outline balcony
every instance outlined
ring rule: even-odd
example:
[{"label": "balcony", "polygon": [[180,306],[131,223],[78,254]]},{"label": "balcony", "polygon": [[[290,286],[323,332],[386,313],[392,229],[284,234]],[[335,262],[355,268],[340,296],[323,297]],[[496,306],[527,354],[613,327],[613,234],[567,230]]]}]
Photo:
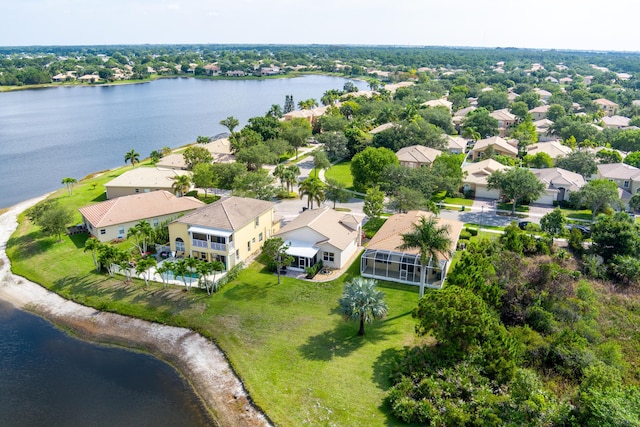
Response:
[{"label": "balcony", "polygon": [[202,248],[206,248],[208,247],[208,243],[206,240],[192,239],[192,246],[195,247]]}]

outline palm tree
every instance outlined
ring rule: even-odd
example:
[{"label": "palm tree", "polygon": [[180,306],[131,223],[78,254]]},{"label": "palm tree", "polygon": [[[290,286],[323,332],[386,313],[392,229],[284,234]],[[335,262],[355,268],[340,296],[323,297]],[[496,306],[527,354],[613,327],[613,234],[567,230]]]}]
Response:
[{"label": "palm tree", "polygon": [[289,192],[293,191],[293,185],[296,181],[297,177],[301,174],[300,168],[294,164],[287,167],[284,172],[283,178],[287,185],[287,189]]},{"label": "palm tree", "polygon": [[85,241],[84,252],[91,251],[92,255],[93,262],[97,272],[100,272],[100,264],[98,260],[98,256],[99,250],[102,244],[99,240],[93,237],[90,237]]},{"label": "palm tree", "polygon": [[384,300],[384,293],[375,289],[377,281],[373,279],[366,279],[361,277],[357,277],[346,283],[342,296],[339,301],[339,310],[346,320],[359,320],[360,324],[358,335],[363,336],[365,332],[364,327],[365,322],[370,324],[375,319],[383,319],[389,310]]},{"label": "palm tree", "polygon": [[164,288],[166,289],[168,282],[168,273],[171,272],[172,274],[175,267],[175,265],[173,262],[169,261],[163,261],[160,265],[156,267],[156,273],[159,274],[163,282]]},{"label": "palm tree", "polygon": [[475,142],[481,139],[481,135],[475,128],[471,127],[468,127],[463,130],[462,135],[465,138],[471,139]]},{"label": "palm tree", "polygon": [[306,195],[308,198],[308,208],[313,209],[313,204],[315,200],[319,206],[323,200],[324,201],[326,197],[324,191],[325,184],[319,179],[315,177],[308,177],[300,184],[299,188],[300,198],[302,198]]},{"label": "palm tree", "polygon": [[148,286],[150,277],[150,268],[155,266],[156,262],[155,258],[151,257],[146,257],[138,261],[135,269],[138,276],[142,276],[145,282],[145,286]]},{"label": "palm tree", "polygon": [[75,183],[76,185],[77,181],[75,178],[67,177],[65,178],[63,178],[61,183],[66,185],[67,188],[70,196],[72,195],[72,189]]},{"label": "palm tree", "polygon": [[452,241],[449,237],[449,226],[438,227],[436,218],[432,216],[428,219],[422,216],[418,224],[413,224],[413,231],[401,235],[403,243],[397,249],[419,249],[420,253],[421,274],[420,281],[420,297],[424,296],[424,291],[426,272],[427,267],[431,264],[437,262],[438,253],[452,254],[450,248]]},{"label": "palm tree", "polygon": [[285,180],[285,176],[286,166],[283,164],[278,164],[274,169],[272,173],[273,176],[279,179],[281,186],[282,189],[284,189]]},{"label": "palm tree", "polygon": [[219,124],[225,127],[229,130],[229,133],[233,134],[235,128],[239,125],[239,120],[232,116],[227,117],[227,118],[220,121]]},{"label": "palm tree", "polygon": [[172,188],[175,194],[177,194],[181,197],[188,191],[191,185],[191,180],[189,176],[185,174],[181,175],[178,175],[172,178],[175,182],[172,184]]},{"label": "palm tree", "polygon": [[139,162],[140,155],[134,150],[136,149],[132,149],[132,150],[126,153],[124,159],[124,163],[130,162],[132,166],[132,168],[135,167],[135,163]]},{"label": "palm tree", "polygon": [[154,228],[145,220],[141,220],[132,227],[127,231],[127,238],[133,238],[135,244],[139,252],[143,257],[147,251],[147,247],[148,243],[152,240],[154,233]]}]

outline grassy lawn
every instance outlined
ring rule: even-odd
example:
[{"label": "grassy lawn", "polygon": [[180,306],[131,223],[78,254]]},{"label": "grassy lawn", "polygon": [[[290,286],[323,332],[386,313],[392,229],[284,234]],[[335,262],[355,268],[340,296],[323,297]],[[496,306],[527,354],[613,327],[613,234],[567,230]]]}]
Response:
[{"label": "grassy lawn", "polygon": [[346,188],[350,190],[354,190],[353,185],[353,180],[350,169],[350,161],[343,161],[334,165],[325,171],[325,178],[332,178],[345,185]]},{"label": "grassy lawn", "polygon": [[592,211],[587,209],[583,210],[563,209],[560,210],[570,219],[578,219],[591,221],[592,217]]},{"label": "grassy lawn", "polygon": [[[345,322],[335,310],[345,282],[358,274],[358,259],[344,276],[332,282],[314,283],[283,277],[279,286],[275,275],[263,271],[262,264],[254,263],[242,272],[238,278],[211,297],[196,288],[188,293],[180,287],[165,289],[160,283],[145,287],[143,281],[124,283],[122,277],[111,278],[94,272],[90,254],[83,251],[86,235],[66,236],[59,242],[45,236],[23,219],[7,248],[15,272],[38,282],[66,297],[89,306],[172,325],[189,327],[214,340],[226,354],[254,400],[278,426],[315,425],[349,425],[390,426],[403,424],[391,417],[384,403],[391,357],[405,346],[418,344],[411,312],[418,300],[418,288],[380,282],[390,311],[387,318],[367,326],[365,337],[357,337],[358,322]],[[103,193],[101,184],[113,178],[114,173],[110,173],[79,183],[70,198],[64,189],[56,194],[73,208],[101,200]]]},{"label": "grassy lawn", "polygon": [[470,199],[460,198],[447,197],[442,200],[443,203],[447,204],[451,204],[463,206],[472,206],[474,201]]},{"label": "grassy lawn", "polygon": [[[498,203],[497,208],[499,210],[511,211],[513,207],[513,203]],[[523,205],[517,205],[516,208],[516,212],[529,212],[529,206]]]}]

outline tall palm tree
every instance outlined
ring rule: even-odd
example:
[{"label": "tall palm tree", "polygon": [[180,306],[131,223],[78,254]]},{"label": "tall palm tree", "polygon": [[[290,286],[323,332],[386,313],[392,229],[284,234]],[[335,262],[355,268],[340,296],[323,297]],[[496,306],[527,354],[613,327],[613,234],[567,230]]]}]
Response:
[{"label": "tall palm tree", "polygon": [[274,177],[278,178],[280,182],[282,190],[283,188],[284,190],[285,179],[285,175],[286,167],[284,164],[280,163],[274,169],[272,173]]},{"label": "tall palm tree", "polygon": [[84,248],[84,252],[91,251],[92,255],[93,262],[97,272],[100,272],[100,267],[101,265],[98,259],[99,248],[103,245],[99,240],[93,237],[89,237],[85,242]]},{"label": "tall palm tree", "polygon": [[189,176],[185,174],[181,175],[177,175],[171,179],[175,181],[172,185],[172,189],[173,189],[175,194],[179,195],[181,197],[188,191],[191,185],[191,180]]},{"label": "tall palm tree", "polygon": [[365,322],[370,324],[375,319],[380,319],[385,317],[388,311],[388,308],[384,300],[384,293],[375,289],[376,284],[376,280],[357,277],[346,283],[342,296],[339,301],[339,310],[346,320],[359,320],[360,326],[358,333],[359,337],[365,334],[364,327]]},{"label": "tall palm tree", "polygon": [[287,185],[287,189],[289,192],[293,191],[293,186],[297,178],[301,173],[300,168],[294,164],[287,167],[284,172],[284,180]]},{"label": "tall palm tree", "polygon": [[239,124],[239,120],[233,116],[228,116],[227,118],[220,121],[219,124],[227,128],[228,129],[230,134],[233,134],[234,130]]},{"label": "tall palm tree", "polygon": [[130,162],[132,166],[132,168],[135,167],[135,163],[139,163],[140,155],[134,150],[136,149],[132,149],[132,150],[126,153],[124,159],[124,163]]},{"label": "tall palm tree", "polygon": [[154,228],[145,220],[141,220],[132,227],[127,231],[127,238],[133,238],[135,244],[140,254],[144,256],[146,253],[148,244],[152,241],[154,233]]},{"label": "tall palm tree", "polygon": [[314,200],[319,206],[326,198],[324,190],[325,186],[323,182],[319,179],[315,177],[308,177],[300,184],[299,188],[300,198],[302,198],[306,195],[308,197],[308,201],[307,208],[313,209]]},{"label": "tall palm tree", "polygon": [[164,288],[166,289],[168,282],[168,273],[173,273],[174,265],[174,263],[170,261],[163,261],[160,265],[156,267],[156,273],[159,274],[163,282]]},{"label": "tall palm tree", "polygon": [[467,127],[463,130],[462,135],[465,139],[466,138],[472,139],[473,141],[477,141],[481,139],[481,135],[475,128],[471,127]]},{"label": "tall palm tree", "polygon": [[72,189],[75,183],[76,185],[77,181],[75,178],[67,177],[65,178],[63,178],[61,183],[66,185],[68,191],[70,196],[72,195]]},{"label": "tall palm tree", "polygon": [[427,218],[422,216],[418,224],[413,224],[413,231],[401,235],[403,243],[397,249],[412,249],[417,248],[420,252],[421,273],[420,278],[420,297],[424,296],[424,287],[426,284],[426,270],[429,264],[437,262],[438,253],[452,254],[450,248],[452,241],[449,236],[449,226],[438,227],[436,217]]},{"label": "tall palm tree", "polygon": [[136,265],[135,270],[137,275],[142,277],[145,282],[145,286],[148,286],[151,273],[150,269],[156,265],[156,260],[152,257],[147,257],[139,260]]}]

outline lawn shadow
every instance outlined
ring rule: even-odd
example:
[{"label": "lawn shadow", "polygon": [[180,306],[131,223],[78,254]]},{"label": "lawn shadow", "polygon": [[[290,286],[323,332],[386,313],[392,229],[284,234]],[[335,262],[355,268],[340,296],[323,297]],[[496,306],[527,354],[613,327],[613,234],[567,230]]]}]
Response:
[{"label": "lawn shadow", "polygon": [[15,247],[18,249],[20,256],[25,258],[45,252],[58,242],[56,238],[44,238],[44,234],[39,230],[37,231],[33,231],[25,235],[9,238],[7,242],[7,247]]},{"label": "lawn shadow", "polygon": [[236,301],[252,301],[266,298],[268,289],[279,286],[277,283],[277,276],[273,282],[274,283],[258,286],[243,282],[235,283],[234,285],[224,289],[223,296],[226,298]]},{"label": "lawn shadow", "polygon": [[312,360],[317,360],[328,361],[336,357],[346,357],[359,348],[366,344],[388,339],[390,333],[385,331],[381,322],[376,321],[372,324],[365,324],[365,336],[358,336],[359,323],[355,321],[353,322],[339,322],[334,329],[328,330],[320,334],[308,338],[306,343],[299,347],[300,353],[306,358]]},{"label": "lawn shadow", "polygon": [[76,233],[78,234],[73,234],[69,236],[70,239],[77,249],[82,249],[85,247],[85,243],[89,236],[88,233]]}]

